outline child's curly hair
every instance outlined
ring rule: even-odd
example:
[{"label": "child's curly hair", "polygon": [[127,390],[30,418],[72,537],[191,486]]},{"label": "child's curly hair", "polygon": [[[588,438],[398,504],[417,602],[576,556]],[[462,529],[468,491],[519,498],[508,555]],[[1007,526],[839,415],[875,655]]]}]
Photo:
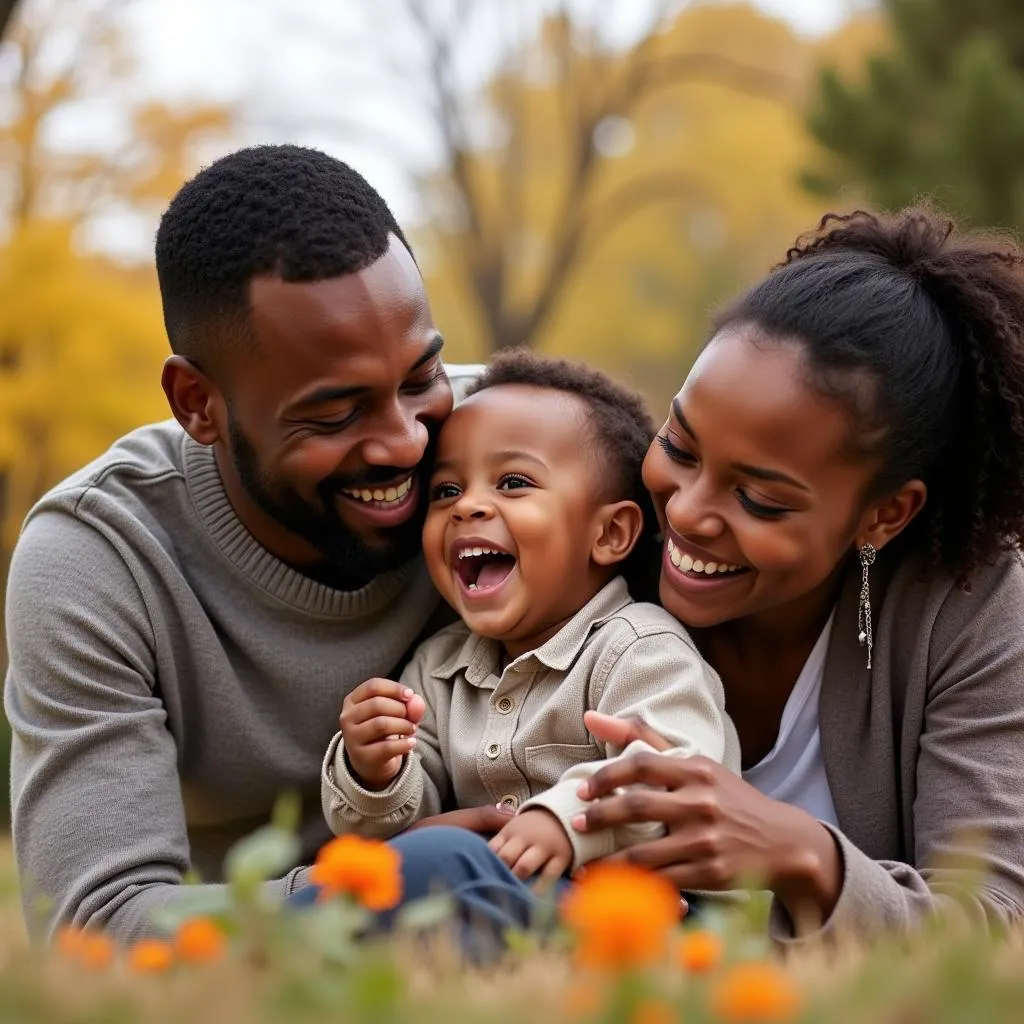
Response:
[{"label": "child's curly hair", "polygon": [[642,464],[656,430],[642,397],[618,384],[605,374],[579,363],[539,356],[526,349],[510,349],[498,354],[467,392],[467,396],[501,385],[528,385],[567,393],[578,397],[587,407],[594,432],[590,442],[596,447],[596,464],[601,466],[608,501],[633,500],[643,511],[644,525],[640,538],[621,568],[633,597],[639,600],[656,600],[660,562],[656,537],[658,529],[654,508],[641,476]]}]

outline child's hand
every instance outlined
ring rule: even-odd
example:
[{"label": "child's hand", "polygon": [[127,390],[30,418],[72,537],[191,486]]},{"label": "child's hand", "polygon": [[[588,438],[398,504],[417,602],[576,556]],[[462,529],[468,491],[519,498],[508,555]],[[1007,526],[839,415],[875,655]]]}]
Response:
[{"label": "child's hand", "polygon": [[425,712],[424,700],[408,688],[388,679],[373,678],[357,686],[345,699],[339,721],[349,766],[359,782],[369,789],[383,789],[401,770],[403,758],[414,748],[416,727]]},{"label": "child's hand", "polygon": [[573,849],[565,830],[557,817],[545,809],[538,808],[528,810],[518,815],[502,827],[501,831],[488,843],[490,847],[518,878],[526,879],[538,874],[545,878],[557,879],[571,866],[573,859]]}]

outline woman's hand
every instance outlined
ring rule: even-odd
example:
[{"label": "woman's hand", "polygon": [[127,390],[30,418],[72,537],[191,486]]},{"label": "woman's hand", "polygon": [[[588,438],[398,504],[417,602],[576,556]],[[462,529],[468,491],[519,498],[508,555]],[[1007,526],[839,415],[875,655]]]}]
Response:
[{"label": "woman's hand", "polygon": [[463,808],[422,819],[410,827],[408,831],[416,830],[424,827],[443,826],[461,828],[484,835],[492,835],[498,833],[513,818],[513,812],[491,803],[480,807]]},{"label": "woman's hand", "polygon": [[[628,823],[658,820],[668,827],[666,837],[634,846],[615,855],[664,874],[680,889],[722,890],[753,882],[773,890],[796,921],[811,913],[822,922],[831,913],[842,886],[842,867],[838,849],[829,831],[802,810],[768,798],[722,766],[704,757],[667,757],[646,751],[605,766],[579,787],[579,797],[595,802],[571,824],[580,831],[593,831]],[[584,718],[589,731],[600,740],[624,747],[638,738],[658,750],[666,750],[666,742],[640,720],[618,720],[590,711]],[[620,787],[642,787],[619,792]]]}]

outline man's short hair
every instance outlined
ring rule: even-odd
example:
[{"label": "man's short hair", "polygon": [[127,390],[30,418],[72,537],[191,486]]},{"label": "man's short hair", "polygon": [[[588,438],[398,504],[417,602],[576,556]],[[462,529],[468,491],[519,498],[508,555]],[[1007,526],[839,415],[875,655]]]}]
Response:
[{"label": "man's short hair", "polygon": [[384,200],[358,172],[339,160],[314,149],[291,145],[261,145],[237,151],[212,163],[183,186],[164,213],[156,237],[156,263],[167,334],[173,351],[202,364],[226,338],[239,348],[249,337],[248,287],[253,277],[274,273],[287,282],[315,281],[358,272],[385,255],[392,233],[409,246]]}]

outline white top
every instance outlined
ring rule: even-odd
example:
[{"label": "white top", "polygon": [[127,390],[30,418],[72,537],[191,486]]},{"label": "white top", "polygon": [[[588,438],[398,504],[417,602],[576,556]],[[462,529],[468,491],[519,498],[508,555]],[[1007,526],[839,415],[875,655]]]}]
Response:
[{"label": "white top", "polygon": [[766,796],[799,807],[820,821],[839,826],[826,775],[820,745],[819,722],[819,703],[826,657],[834,614],[829,619],[802,669],[784,708],[778,737],[772,750],[757,764],[742,773],[744,779]]}]

